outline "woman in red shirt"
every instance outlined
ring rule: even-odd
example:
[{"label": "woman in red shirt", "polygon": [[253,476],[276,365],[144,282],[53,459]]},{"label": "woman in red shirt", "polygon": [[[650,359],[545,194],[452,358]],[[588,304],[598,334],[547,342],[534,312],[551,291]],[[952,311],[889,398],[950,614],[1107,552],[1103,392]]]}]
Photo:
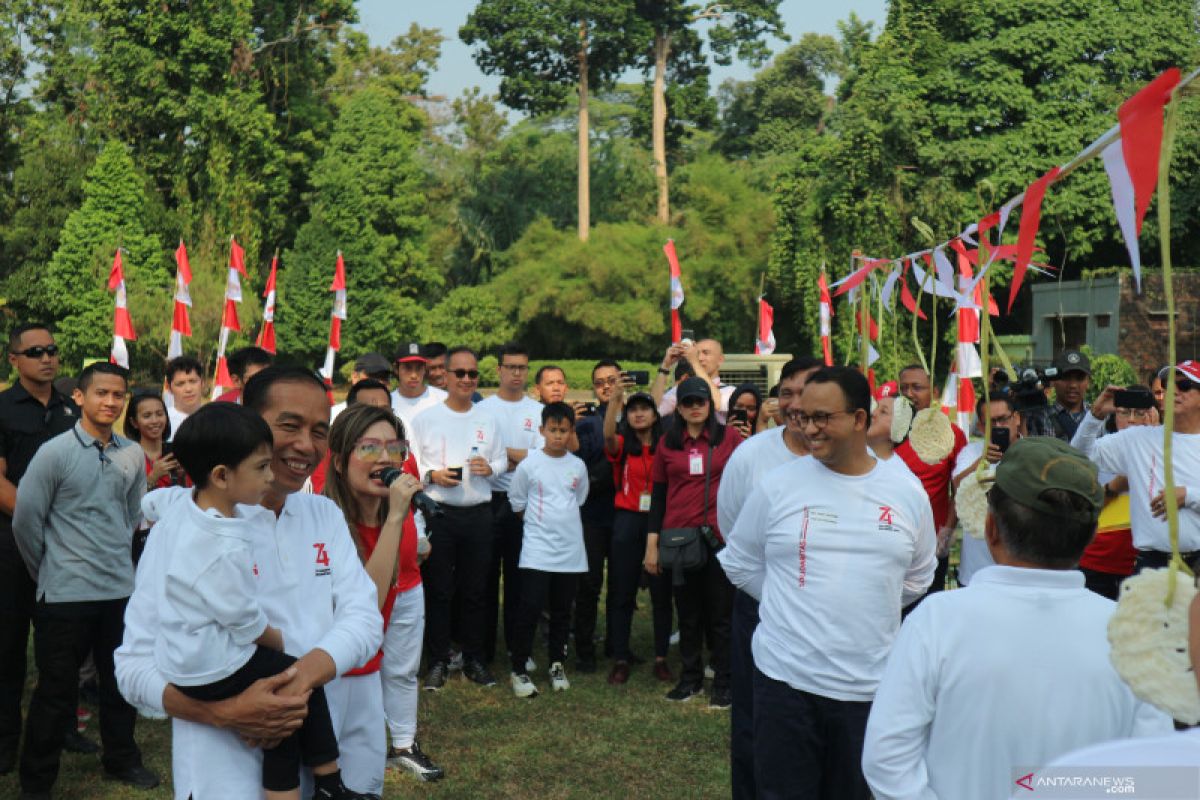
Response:
[{"label": "woman in red shirt", "polygon": [[[609,594],[607,606],[607,630],[614,660],[607,682],[616,685],[627,683],[630,672],[630,633],[639,585],[643,576],[642,560],[645,552],[652,487],[651,473],[655,451],[661,434],[660,417],[653,397],[646,393],[634,393],[625,400],[625,392],[633,383],[625,376],[621,391],[608,402],[604,424],[605,454],[613,466],[616,508],[609,554]],[[671,682],[673,676],[666,662],[672,623],[671,586],[662,575],[648,576],[653,618],[655,658],[654,675],[661,680]],[[625,413],[619,424],[617,418],[623,402]]]},{"label": "woman in red shirt", "polygon": [[[409,503],[421,487],[414,458],[410,455],[402,423],[387,409],[356,403],[338,415],[329,434],[330,466],[324,491],[343,511],[364,566],[376,586],[385,629],[384,647],[365,665],[347,673],[347,677],[373,681],[382,696],[347,711],[359,718],[350,735],[360,730],[364,736],[382,737],[385,719],[392,743],[387,752],[387,765],[408,769],[425,782],[440,779],[444,773],[421,751],[416,739],[418,691],[417,675],[424,632],[424,600],[418,561],[428,552],[428,542],[421,536]],[[402,469],[403,474],[386,487],[379,474],[388,467]]]},{"label": "woman in red shirt", "polygon": [[[709,383],[700,377],[687,378],[677,389],[677,405],[655,454],[652,470],[653,486],[645,558],[646,571],[659,575],[659,533],[665,529],[708,526],[719,542],[716,507],[721,474],[727,461],[742,437],[719,422],[713,407],[713,394]],[[703,642],[708,640],[715,675],[710,692],[710,707],[720,709],[730,707],[730,636],[733,588],[712,551],[703,568],[684,574],[683,585],[673,587],[680,630],[681,675],[678,685],[666,695],[671,701],[686,701],[703,690]],[[705,500],[706,473],[708,477],[707,504]]]},{"label": "woman in red shirt", "polygon": [[[142,390],[134,393],[126,413],[123,427],[126,437],[139,444],[143,451],[148,491],[175,485],[191,485],[171,451],[169,439],[171,435],[170,424],[165,403],[160,395],[153,391]],[[141,520],[133,535],[132,554],[134,565],[139,563],[151,526]]]}]

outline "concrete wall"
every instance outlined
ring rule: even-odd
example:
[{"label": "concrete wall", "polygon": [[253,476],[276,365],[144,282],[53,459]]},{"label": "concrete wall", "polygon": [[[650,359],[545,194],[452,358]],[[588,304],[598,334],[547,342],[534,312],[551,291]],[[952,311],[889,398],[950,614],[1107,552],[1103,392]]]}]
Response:
[{"label": "concrete wall", "polygon": [[[1120,317],[1121,278],[1116,277],[1105,277],[1082,281],[1046,282],[1032,285],[1033,307],[1031,335],[1034,341],[1034,360],[1040,364],[1049,364],[1060,350],[1088,344],[1098,353],[1118,352]],[[1062,331],[1067,333],[1067,341],[1063,341]]]},{"label": "concrete wall", "polygon": [[[1158,274],[1143,274],[1141,295],[1135,292],[1132,276],[1122,276],[1119,333],[1120,338],[1118,352],[1132,364],[1142,379],[1148,370],[1168,362],[1168,323],[1162,276]],[[1200,274],[1176,272],[1173,277],[1177,319],[1176,347],[1178,360],[1200,358]]]}]

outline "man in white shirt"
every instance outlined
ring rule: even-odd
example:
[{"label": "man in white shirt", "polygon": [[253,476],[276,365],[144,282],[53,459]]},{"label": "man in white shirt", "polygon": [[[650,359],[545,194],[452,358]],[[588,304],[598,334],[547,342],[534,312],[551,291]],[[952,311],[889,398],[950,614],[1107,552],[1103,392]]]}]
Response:
[{"label": "man in white shirt", "polygon": [[866,446],[871,391],[864,376],[848,367],[826,367],[811,375],[793,412],[813,455],[783,464],[766,475],[743,508],[719,558],[731,582],[760,601],[760,622],[753,636],[755,776],[759,797],[870,798],[860,767],[863,734],[871,701],[900,621],[901,607],[926,591],[935,569],[935,533],[930,505],[919,485],[875,457]]},{"label": "man in white shirt", "polygon": [[[293,668],[228,700],[206,702],[190,699],[166,681],[155,661],[154,648],[160,629],[159,610],[163,605],[164,577],[173,542],[169,538],[150,536],[138,570],[134,593],[126,610],[124,642],[114,655],[119,689],[132,705],[173,717],[172,742],[173,781],[176,800],[219,798],[262,798],[260,745],[270,746],[301,726],[309,687],[324,686],[338,738],[344,780],[353,790],[368,791],[382,780],[383,743],[350,741],[342,732],[357,705],[347,683],[337,678],[375,655],[383,639],[376,589],[362,566],[341,510],[326,498],[300,491],[327,451],[329,408],[324,382],[314,372],[298,367],[272,366],[247,382],[242,404],[260,414],[271,427],[274,443],[272,488],[261,505],[274,513],[260,516],[253,542],[259,601],[272,625],[282,629],[286,653],[299,657]],[[172,503],[188,499],[188,489],[172,488],[150,493],[142,507],[156,518]]]},{"label": "man in white shirt", "polygon": [[[415,342],[404,344],[393,360],[396,368],[397,388],[391,392],[393,411],[404,425],[406,436],[410,442],[414,440],[412,425],[414,419],[424,410],[445,401],[448,392],[427,382],[427,360],[421,345]],[[418,468],[422,467],[418,459]]]},{"label": "man in white shirt", "polygon": [[[785,421],[784,426],[770,429],[749,438],[736,449],[725,466],[717,497],[717,511],[720,530],[732,532],[745,502],[767,473],[776,467],[808,454],[807,442],[799,425],[788,413],[800,397],[808,377],[823,366],[823,361],[813,357],[799,357],[788,362],[781,369],[778,395],[779,411]],[[752,800],[758,796],[754,780],[753,699],[753,661],[751,640],[758,623],[758,601],[743,590],[737,589],[734,596],[731,630],[731,764],[733,797]]]},{"label": "man in white shirt", "polygon": [[[497,622],[499,615],[501,576],[503,571],[503,627],[505,643],[510,652],[517,609],[520,601],[520,573],[519,562],[522,544],[522,523],[509,504],[508,493],[513,473],[507,470],[493,476],[491,489],[492,529],[492,557],[487,586],[487,608],[484,633],[484,663],[490,663],[495,655]],[[542,405],[525,394],[529,373],[529,354],[520,344],[510,343],[501,348],[498,355],[499,388],[497,393],[479,403],[477,407],[490,413],[497,422],[510,465],[519,464],[529,451],[540,449],[545,444],[540,433]]]},{"label": "man in white shirt", "polygon": [[1074,567],[1094,533],[1104,497],[1095,466],[1064,442],[1051,437],[1030,437],[1012,444],[1000,462],[989,495],[986,540],[997,565],[978,571],[967,589],[930,596],[909,616],[896,641],[872,708],[863,755],[863,770],[876,798],[968,798],[986,800],[1010,797],[1017,771],[1041,765],[1074,748],[1116,737],[1161,734],[1171,730],[1170,718],[1135,697],[1110,664],[1107,625],[1115,604],[1085,589],[1083,577]]},{"label": "man in white shirt", "polygon": [[495,686],[495,681],[484,660],[484,637],[486,614],[486,592],[492,549],[491,478],[508,470],[508,456],[495,417],[472,402],[479,376],[476,355],[467,347],[454,347],[447,352],[447,400],[421,412],[413,421],[410,443],[421,469],[427,493],[443,507],[443,516],[429,520],[431,554],[423,568],[426,605],[426,638],[431,654],[424,685],[427,690],[442,689],[449,674],[451,653],[451,604],[457,593],[460,612],[458,631],[463,657],[463,675],[481,686]]},{"label": "man in white shirt", "polygon": [[[725,423],[728,406],[728,402],[736,387],[721,383],[719,371],[724,359],[723,349],[720,343],[714,339],[704,339],[694,343],[686,341],[669,348],[659,369],[660,374],[668,374],[673,365],[682,359],[687,361],[692,368],[694,374],[709,383],[720,421]],[[676,404],[676,386],[665,392],[659,406],[660,414],[665,418],[674,411]]]},{"label": "man in white shirt", "polygon": [[170,430],[175,431],[189,415],[195,411],[204,403],[204,387],[203,368],[198,360],[190,356],[180,356],[169,361],[166,367],[166,380],[171,402],[167,403]]},{"label": "man in white shirt", "polygon": [[[1109,386],[1099,396],[1080,424],[1071,443],[1095,462],[1101,471],[1126,476],[1129,488],[1132,538],[1138,553],[1134,570],[1166,567],[1171,555],[1164,492],[1163,430],[1159,427],[1137,426],[1101,437],[1105,419],[1116,410],[1114,395],[1123,387]],[[1179,549],[1191,569],[1200,569],[1200,361],[1186,360],[1159,373],[1163,381],[1175,380],[1174,421],[1172,441],[1175,493],[1179,524]]]}]

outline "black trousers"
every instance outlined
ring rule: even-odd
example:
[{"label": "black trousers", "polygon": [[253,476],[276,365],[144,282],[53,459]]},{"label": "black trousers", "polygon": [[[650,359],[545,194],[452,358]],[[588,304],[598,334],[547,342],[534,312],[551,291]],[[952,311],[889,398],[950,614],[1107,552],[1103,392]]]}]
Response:
[{"label": "black trousers", "polygon": [[[274,748],[263,750],[263,786],[265,790],[283,792],[299,788],[299,771],[301,763],[311,767],[335,762],[339,754],[337,742],[323,688],[318,686],[311,692],[308,702],[308,713],[301,728],[283,740]],[[275,676],[292,665],[297,658],[259,645],[248,662],[228,677],[206,685],[175,687],[187,696],[200,701],[224,700],[238,695],[259,679]]]},{"label": "black trousers", "polygon": [[89,651],[93,654],[99,679],[99,713],[104,767],[111,772],[141,765],[141,754],[134,740],[136,711],[119,693],[114,672],[113,653],[123,639],[126,598],[114,600],[60,603],[37,602],[33,615],[35,655],[38,677],[29,708],[20,768],[22,789],[30,793],[49,792],[56,780],[64,738],[77,709],[79,670]]},{"label": "black trousers", "polygon": [[30,576],[24,562],[16,548],[8,518],[4,517],[0,522],[0,762],[15,758],[18,752],[22,725],[21,705],[23,697],[26,674],[28,640],[34,604],[36,585]]},{"label": "black trousers", "polygon": [[1085,587],[1091,591],[1114,601],[1119,599],[1120,586],[1127,576],[1104,572],[1080,567],[1079,570],[1083,573],[1085,580]]},{"label": "black trousers", "polygon": [[629,661],[631,657],[630,643],[632,620],[635,611],[638,591],[644,580],[649,588],[651,602],[655,656],[665,658],[668,651],[673,615],[670,576],[653,576],[646,574],[642,566],[644,558],[648,524],[648,513],[616,509],[608,560],[608,597],[606,607],[607,636],[611,645],[613,659],[620,661]]},{"label": "black trousers", "polygon": [[730,660],[732,705],[731,710],[731,771],[733,800],[755,800],[757,793],[754,771],[754,677],[755,667],[751,647],[753,634],[759,622],[759,602],[741,589],[735,591],[732,611]]},{"label": "black trousers", "polygon": [[763,800],[870,800],[871,794],[861,769],[861,763],[866,726],[871,706],[870,702],[840,701],[797,690],[782,682],[771,679],[755,668],[754,697],[755,775],[759,797]]},{"label": "black trousers", "polygon": [[693,572],[685,572],[683,585],[674,587],[680,634],[681,673],[680,682],[699,686],[704,680],[703,643],[707,639],[711,653],[711,664],[714,671],[713,690],[730,687],[730,641],[733,589],[715,555],[710,552],[704,567]]},{"label": "black trousers", "polygon": [[429,538],[432,550],[422,569],[426,606],[426,636],[432,660],[441,661],[448,660],[451,650],[451,605],[457,591],[460,611],[458,635],[464,658],[482,661],[486,606],[485,593],[492,552],[491,505],[486,503],[467,507],[443,506],[444,516],[431,519]]},{"label": "black trousers", "polygon": [[574,573],[559,573],[530,569],[521,569],[521,592],[519,608],[515,622],[513,639],[510,645],[512,672],[524,675],[526,661],[531,656],[533,641],[542,612],[548,609],[550,617],[549,626],[548,663],[561,662],[565,660],[570,632],[571,606],[577,592],[578,575]]},{"label": "black trousers", "polygon": [[[1164,568],[1168,566],[1171,556],[1169,552],[1150,550],[1138,550],[1135,561],[1134,574],[1140,573],[1143,569],[1154,568]],[[1181,553],[1184,562],[1196,573],[1200,572],[1200,551]]]},{"label": "black trousers", "polygon": [[583,529],[588,571],[579,577],[575,605],[574,628],[577,658],[594,659],[596,654],[594,641],[599,598],[604,582],[604,561],[608,553],[612,527],[584,524]]},{"label": "black trousers", "polygon": [[492,521],[492,554],[486,596],[487,605],[484,634],[484,660],[490,664],[495,655],[497,640],[497,625],[500,618],[500,591],[503,584],[503,631],[506,647],[511,651],[516,615],[520,600],[520,575],[519,562],[523,533],[523,523],[511,508],[506,493],[493,492],[491,505]]}]

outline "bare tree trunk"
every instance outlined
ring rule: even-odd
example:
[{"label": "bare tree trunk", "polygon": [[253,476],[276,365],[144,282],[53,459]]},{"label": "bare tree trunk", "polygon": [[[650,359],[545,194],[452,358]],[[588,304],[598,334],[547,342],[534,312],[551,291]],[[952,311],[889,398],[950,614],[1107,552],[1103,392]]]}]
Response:
[{"label": "bare tree trunk", "polygon": [[580,31],[579,71],[578,154],[578,236],[581,241],[587,241],[589,237],[590,219],[590,171],[589,138],[588,95],[589,84],[588,71],[588,35],[586,22],[581,22]]},{"label": "bare tree trunk", "polygon": [[657,215],[658,222],[665,225],[669,223],[669,191],[665,143],[665,130],[667,118],[667,111],[665,97],[665,73],[670,45],[669,35],[664,29],[656,33],[654,46],[655,66],[652,100],[652,142],[655,173],[658,192]]}]

